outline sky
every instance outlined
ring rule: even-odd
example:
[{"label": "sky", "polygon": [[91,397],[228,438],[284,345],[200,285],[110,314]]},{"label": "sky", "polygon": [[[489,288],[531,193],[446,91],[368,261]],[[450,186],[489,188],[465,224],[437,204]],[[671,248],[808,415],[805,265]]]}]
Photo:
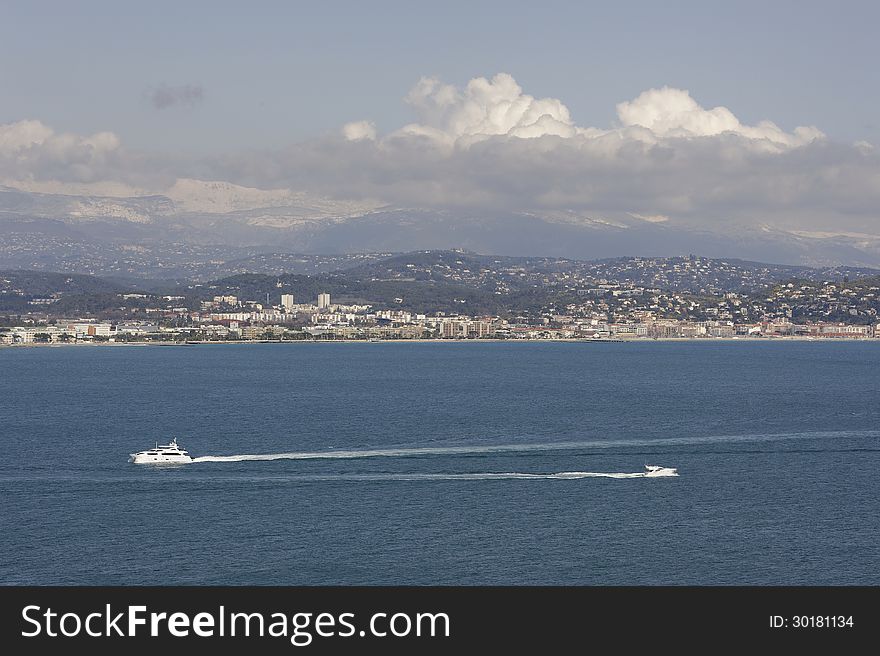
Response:
[{"label": "sky", "polygon": [[517,208],[636,215],[658,221],[763,223],[815,231],[829,227],[878,235],[880,166],[874,146],[880,142],[880,85],[878,80],[880,4],[872,2],[416,2],[50,2],[3,2],[0,29],[0,183],[17,180],[118,184],[127,189],[157,190],[183,178],[219,179],[260,188],[290,188],[337,196],[364,196],[393,204],[503,209]]},{"label": "sky", "polygon": [[[3,2],[0,43],[0,123],[35,118],[60,131],[84,134],[112,130],[128,147],[205,154],[248,148],[267,148],[320,135],[350,121],[370,116],[381,130],[390,130],[414,119],[402,99],[421,76],[434,76],[459,86],[476,77],[508,72],[533,96],[561,98],[578,124],[606,127],[614,120],[614,105],[647,89],[666,85],[686,89],[705,106],[726,106],[746,123],[768,118],[785,128],[814,124],[834,138],[848,141],[877,139],[880,134],[880,87],[878,80],[880,5],[874,2],[551,2],[238,2]],[[159,105],[150,101],[158,89],[188,86],[202,90],[195,102]]]}]

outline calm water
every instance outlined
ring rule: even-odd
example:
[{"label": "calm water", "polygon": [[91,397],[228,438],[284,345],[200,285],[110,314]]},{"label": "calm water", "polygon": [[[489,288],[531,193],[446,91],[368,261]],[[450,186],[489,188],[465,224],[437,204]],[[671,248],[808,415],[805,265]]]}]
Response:
[{"label": "calm water", "polygon": [[[0,349],[0,584],[880,584],[880,478],[880,343],[753,343],[606,344],[549,343],[335,344]],[[194,456],[312,453],[329,457],[264,461],[207,462],[162,469],[127,464],[128,454],[175,435]],[[520,474],[639,472],[645,463],[678,467],[680,478],[524,478]],[[359,451],[385,451],[365,458]]]}]

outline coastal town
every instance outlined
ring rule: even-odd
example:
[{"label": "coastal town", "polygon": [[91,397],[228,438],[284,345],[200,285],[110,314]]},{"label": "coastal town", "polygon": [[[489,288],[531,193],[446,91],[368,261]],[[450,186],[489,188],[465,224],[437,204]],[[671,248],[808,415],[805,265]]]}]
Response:
[{"label": "coastal town", "polygon": [[177,343],[328,340],[590,340],[717,339],[880,339],[880,272],[870,269],[797,267],[695,257],[627,258],[593,261],[487,256],[459,251],[418,251],[412,253],[359,258],[356,266],[323,273],[245,273],[209,281],[185,280],[170,284],[147,280],[118,281],[88,275],[0,270],[0,345],[79,343]]},{"label": "coastal town", "polygon": [[[197,311],[173,305],[184,297],[163,297],[170,306],[145,309],[152,319],[108,321],[92,317],[62,318],[25,317],[18,325],[0,327],[0,345],[21,345],[47,343],[186,343],[247,341],[477,339],[514,340],[610,340],[756,338],[857,339],[880,338],[880,323],[853,324],[829,321],[794,322],[786,308],[771,316],[753,317],[759,309],[732,293],[712,307],[687,306],[690,311],[705,315],[701,320],[679,319],[665,316],[681,298],[635,287],[608,286],[585,290],[581,303],[560,309],[552,308],[533,317],[470,316],[465,314],[421,313],[363,305],[334,303],[329,293],[320,293],[315,300],[299,304],[292,294],[282,294],[276,305],[221,294],[201,303]],[[786,299],[798,296],[798,290],[783,288],[774,300],[784,308]],[[650,303],[645,309],[644,295]],[[877,288],[870,292],[876,298]]]}]

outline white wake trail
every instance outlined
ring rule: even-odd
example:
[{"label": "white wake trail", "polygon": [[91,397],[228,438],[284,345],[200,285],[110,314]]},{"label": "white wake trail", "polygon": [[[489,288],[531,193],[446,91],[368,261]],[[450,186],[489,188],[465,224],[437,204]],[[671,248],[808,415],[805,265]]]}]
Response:
[{"label": "white wake trail", "polygon": [[[590,478],[610,478],[615,479],[646,478],[644,473],[584,472],[571,471],[545,474],[512,472],[490,473],[421,473],[399,474],[379,474],[345,475],[339,477],[354,480],[386,480],[419,481],[468,480],[509,480],[513,479],[524,480],[572,480]],[[663,476],[677,476],[677,473]]]},{"label": "white wake trail", "polygon": [[192,462],[228,462],[327,459],[347,459],[389,457],[412,457],[442,455],[457,455],[552,451],[578,449],[604,449],[641,446],[654,447],[728,443],[759,442],[772,442],[786,440],[806,440],[880,437],[880,431],[822,431],[817,432],[707,436],[647,439],[599,440],[534,444],[475,445],[467,446],[365,449],[312,452],[285,452],[281,453],[202,456],[194,458]]},{"label": "white wake trail", "polygon": [[[678,477],[677,473],[664,474],[648,476],[642,472],[631,473],[625,472],[572,472],[543,473],[497,472],[449,473],[353,473],[297,474],[277,476],[259,477],[252,479],[263,482],[385,482],[389,481],[402,482],[469,481],[490,481],[519,480],[542,481],[553,480],[557,481],[587,479],[633,479]],[[227,479],[233,481],[242,481],[239,477]]]},{"label": "white wake trail", "polygon": [[327,459],[350,459],[384,457],[411,457],[437,455],[496,453],[516,451],[536,451],[575,448],[573,444],[554,444],[546,445],[536,444],[532,445],[465,446],[455,447],[429,447],[328,451],[316,452],[291,452],[267,454],[247,454],[220,456],[203,456],[194,458],[192,462],[234,462],[253,461]]}]

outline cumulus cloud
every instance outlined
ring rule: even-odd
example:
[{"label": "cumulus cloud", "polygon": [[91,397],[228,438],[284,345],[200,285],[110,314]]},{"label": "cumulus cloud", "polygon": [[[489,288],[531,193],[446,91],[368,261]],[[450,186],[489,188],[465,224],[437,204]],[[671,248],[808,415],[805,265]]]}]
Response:
[{"label": "cumulus cloud", "polygon": [[92,182],[109,175],[119,152],[120,142],[117,136],[111,132],[101,132],[88,136],[63,133],[59,134],[38,120],[24,120],[0,126],[0,172],[6,177],[32,179]]},{"label": "cumulus cloud", "polygon": [[708,137],[728,133],[738,135],[754,140],[765,140],[779,146],[796,147],[824,137],[816,127],[797,127],[793,133],[786,133],[771,121],[762,121],[756,126],[743,125],[727,107],[704,108],[697,103],[686,90],[664,87],[645,91],[632,101],[618,103],[617,114],[622,126],[647,128],[655,137]]},{"label": "cumulus cloud", "polygon": [[375,141],[377,133],[375,123],[364,120],[362,121],[352,122],[345,124],[342,129],[343,135],[347,141],[351,141],[368,140]]},{"label": "cumulus cloud", "polygon": [[0,156],[13,154],[33,145],[43,143],[54,133],[49,127],[36,120],[23,120],[15,123],[0,125]]},{"label": "cumulus cloud", "polygon": [[825,137],[816,127],[799,127],[789,134],[768,120],[753,126],[744,125],[725,106],[706,109],[699,105],[686,90],[664,87],[643,92],[637,98],[617,105],[619,127],[607,129],[577,126],[572,119],[570,111],[561,100],[553,98],[538,99],[525,93],[510,74],[500,73],[489,79],[483,77],[472,79],[462,90],[433,78],[421,78],[405,98],[421,119],[392,133],[387,138],[424,138],[440,146],[465,148],[494,137],[535,138],[551,136],[567,139],[594,140],[610,136],[606,146],[617,140],[656,143],[664,139],[710,137],[729,134],[755,141],[754,147],[776,149],[800,146]]},{"label": "cumulus cloud", "polygon": [[150,93],[150,101],[155,109],[160,110],[166,109],[178,105],[192,107],[204,100],[204,90],[202,86],[197,84],[186,84],[178,86],[170,86],[163,84]]},{"label": "cumulus cloud", "polygon": [[571,138],[577,131],[572,122],[569,111],[561,101],[551,98],[537,99],[525,93],[510,74],[499,73],[490,80],[483,77],[472,79],[462,91],[435,78],[422,78],[408,94],[405,101],[418,112],[421,122],[407,125],[391,136],[405,136],[427,137],[447,146],[459,142],[466,145],[495,136],[529,138],[551,135]]},{"label": "cumulus cloud", "polygon": [[[379,197],[391,203],[489,210],[566,210],[624,217],[650,223],[690,223],[708,226],[726,222],[755,223],[781,217],[790,222],[807,221],[807,217],[835,216],[851,222],[878,222],[877,158],[870,149],[831,143],[819,129],[808,125],[787,131],[770,121],[746,125],[727,107],[703,108],[686,89],[654,88],[617,105],[617,123],[605,128],[578,126],[562,100],[529,96],[508,73],[472,79],[463,89],[432,78],[421,78],[405,98],[418,120],[382,136],[369,132],[370,147],[342,153],[338,144],[313,142],[292,147],[275,160],[271,170],[285,172],[292,183],[322,186],[326,194],[344,186],[346,193]],[[350,140],[361,133],[348,125],[343,133]],[[853,195],[845,198],[839,191],[845,185]]]}]

